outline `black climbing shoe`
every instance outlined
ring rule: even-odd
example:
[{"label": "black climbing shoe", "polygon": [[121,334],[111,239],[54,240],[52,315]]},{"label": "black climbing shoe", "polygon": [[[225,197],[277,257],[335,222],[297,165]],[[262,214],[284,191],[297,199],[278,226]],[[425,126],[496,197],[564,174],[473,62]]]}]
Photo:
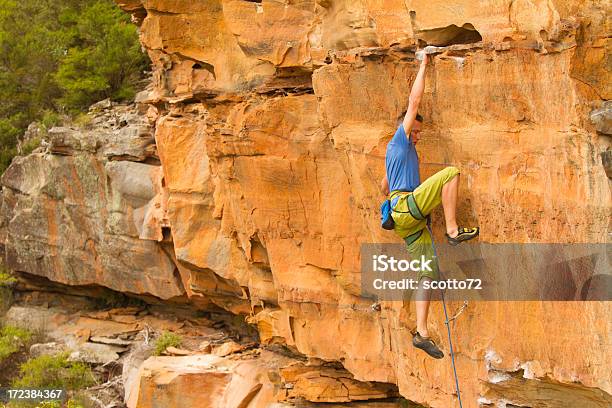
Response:
[{"label": "black climbing shoe", "polygon": [[460,227],[458,230],[458,235],[454,237],[451,237],[447,234],[445,234],[447,238],[450,245],[455,246],[460,243],[474,238],[479,235],[479,227],[471,228],[466,228]]},{"label": "black climbing shoe", "polygon": [[421,349],[434,358],[439,359],[443,358],[444,354],[438,347],[432,339],[428,337],[427,338],[423,337],[417,332],[413,336],[413,346]]}]

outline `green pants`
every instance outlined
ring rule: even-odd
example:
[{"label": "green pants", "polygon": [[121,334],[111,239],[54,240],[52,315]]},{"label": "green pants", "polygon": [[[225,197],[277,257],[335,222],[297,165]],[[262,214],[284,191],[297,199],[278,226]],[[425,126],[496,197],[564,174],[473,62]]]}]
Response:
[{"label": "green pants", "polygon": [[433,175],[420,184],[412,193],[393,191],[390,196],[391,199],[399,195],[397,202],[393,208],[392,216],[395,222],[394,232],[406,241],[408,251],[412,259],[417,259],[424,255],[426,259],[432,259],[431,266],[432,271],[419,271],[417,275],[418,280],[426,276],[434,280],[439,279],[439,270],[432,246],[432,238],[427,226],[426,218],[435,208],[441,204],[441,195],[443,186],[461,172],[455,167],[447,167]]}]

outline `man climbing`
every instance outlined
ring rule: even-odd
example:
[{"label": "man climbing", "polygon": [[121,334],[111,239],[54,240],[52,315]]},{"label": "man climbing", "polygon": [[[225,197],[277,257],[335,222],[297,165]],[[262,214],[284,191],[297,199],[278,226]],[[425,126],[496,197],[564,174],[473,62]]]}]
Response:
[{"label": "man climbing", "polygon": [[[455,167],[447,167],[433,175],[421,183],[420,178],[418,158],[415,146],[419,139],[423,118],[417,111],[424,91],[425,72],[429,58],[425,53],[410,94],[408,108],[392,139],[388,144],[386,154],[386,174],[381,183],[382,189],[391,201],[392,215],[395,222],[394,231],[405,241],[411,258],[418,259],[422,255],[431,260],[432,271],[419,271],[417,278],[420,283],[424,280],[439,280],[439,273],[428,225],[428,216],[436,207],[442,204],[444,211],[447,241],[452,245],[474,238],[479,234],[479,228],[469,228],[459,227],[455,217],[459,183],[459,170]],[[417,320],[417,329],[413,336],[413,345],[423,350],[435,358],[442,358],[444,354],[429,336],[427,321],[430,298],[430,293],[422,288],[421,283],[417,292],[416,308]]]}]

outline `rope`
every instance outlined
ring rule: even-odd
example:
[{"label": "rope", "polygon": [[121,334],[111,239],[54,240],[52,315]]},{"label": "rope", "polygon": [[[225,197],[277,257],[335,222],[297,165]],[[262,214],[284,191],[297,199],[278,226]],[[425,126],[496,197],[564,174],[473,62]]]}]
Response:
[{"label": "rope", "polygon": [[[441,288],[440,290],[445,318],[445,323],[447,330],[451,359],[455,382],[455,386],[459,404],[460,408],[463,408],[462,403],[460,392],[460,388],[458,378],[456,367],[454,350],[452,340],[450,325],[450,322],[455,320],[466,308],[468,304],[467,300],[464,300],[463,304],[453,316],[449,320],[444,294],[444,292]],[[429,216],[427,219],[427,227],[429,231],[431,238],[432,248],[435,256],[437,259],[437,254],[434,241],[433,234],[431,227],[431,219]]]},{"label": "rope", "polygon": [[[445,317],[445,324],[447,328],[447,331],[449,343],[452,365],[455,381],[455,385],[458,399],[460,408],[462,408],[462,403],[459,384],[454,355],[454,351],[451,336],[451,332],[449,323],[451,322],[448,318],[447,310],[443,291],[441,290],[443,306]],[[454,319],[459,315],[458,314],[452,318]],[[464,302],[464,306],[467,304]]]}]

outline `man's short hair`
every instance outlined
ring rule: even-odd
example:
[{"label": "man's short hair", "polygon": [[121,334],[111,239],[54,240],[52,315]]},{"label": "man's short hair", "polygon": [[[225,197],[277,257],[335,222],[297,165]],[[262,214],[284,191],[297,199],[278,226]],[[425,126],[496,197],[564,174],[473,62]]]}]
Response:
[{"label": "man's short hair", "polygon": [[[403,122],[403,120],[407,111],[405,111],[398,117],[397,122],[398,125]],[[423,122],[423,118],[421,114],[417,113],[415,119],[417,121],[422,123]]]}]

